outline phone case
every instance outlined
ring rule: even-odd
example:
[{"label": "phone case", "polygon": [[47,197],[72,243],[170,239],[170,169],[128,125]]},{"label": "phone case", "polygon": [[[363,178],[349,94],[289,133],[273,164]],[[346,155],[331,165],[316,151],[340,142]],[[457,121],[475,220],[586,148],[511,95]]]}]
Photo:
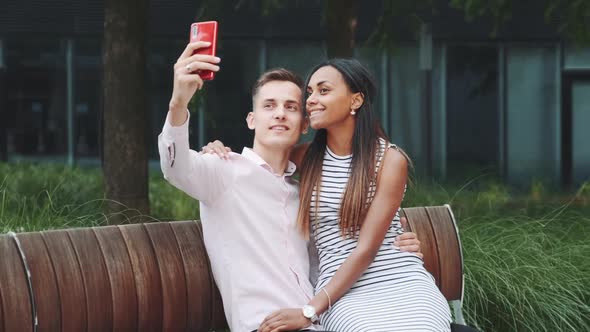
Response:
[{"label": "phone case", "polygon": [[[207,48],[203,48],[198,50],[193,53],[194,54],[216,55],[217,33],[217,29],[218,23],[215,21],[208,21],[206,22],[199,22],[191,24],[190,33],[190,42],[201,41],[207,41],[211,43],[211,46]],[[211,71],[200,71],[199,73],[200,77],[204,80],[212,80],[215,73]]]}]

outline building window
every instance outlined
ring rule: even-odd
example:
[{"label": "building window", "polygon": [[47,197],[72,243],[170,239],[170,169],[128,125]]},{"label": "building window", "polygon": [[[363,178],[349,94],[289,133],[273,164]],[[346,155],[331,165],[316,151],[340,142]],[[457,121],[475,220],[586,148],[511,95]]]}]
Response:
[{"label": "building window", "polygon": [[464,176],[466,168],[478,175],[482,170],[494,173],[499,171],[499,145],[501,141],[499,133],[500,120],[499,111],[498,70],[498,50],[496,46],[490,45],[449,45],[447,49],[447,154],[447,169],[449,176],[455,174]]},{"label": "building window", "polygon": [[[159,160],[157,141],[158,136],[162,130],[167,113],[170,99],[172,94],[174,74],[174,65],[181,54],[184,50],[188,42],[188,37],[187,40],[163,39],[158,39],[150,40],[147,46],[147,81],[146,85],[147,91],[146,97],[148,98],[145,114],[149,118],[148,123],[148,155],[150,160]],[[191,118],[190,127],[198,120],[195,118]],[[191,135],[191,142],[193,142],[193,135]]]},{"label": "building window", "polygon": [[244,146],[252,146],[253,138],[253,132],[246,127],[246,116],[252,109],[251,87],[264,69],[260,60],[262,50],[258,41],[227,40],[220,46],[218,54],[222,58],[221,67],[214,80],[208,83],[208,87],[204,92],[205,103],[199,115],[199,121],[203,122],[199,128],[204,128],[205,132],[201,137],[207,142],[219,139],[227,146],[231,147],[233,151],[240,153]]},{"label": "building window", "polygon": [[65,41],[50,38],[36,40],[28,39],[5,39],[4,45],[6,72],[6,91],[6,98],[4,116],[6,123],[6,147],[9,158],[16,158],[33,156],[38,157],[64,157],[67,151],[66,103]]},{"label": "building window", "polygon": [[74,83],[74,138],[73,144],[77,162],[84,163],[87,159],[96,161],[99,157],[101,144],[99,131],[102,120],[102,105],[101,101],[102,89],[101,79],[102,75],[102,53],[100,40],[80,40],[75,42]]},{"label": "building window", "polygon": [[533,179],[541,180],[552,179],[559,183],[561,155],[561,145],[560,86],[559,81],[561,74],[559,53],[557,48],[553,45],[546,46],[532,45],[508,45],[506,49],[506,135],[506,160],[507,176],[510,182],[525,185],[529,185]]},{"label": "building window", "polygon": [[423,96],[421,95],[420,86],[419,49],[414,46],[403,45],[397,48],[390,56],[389,70],[390,78],[388,101],[390,111],[388,123],[384,124],[390,135],[392,142],[400,146],[407,151],[417,167],[422,169],[426,169],[426,153],[424,148],[425,142],[425,131],[424,118],[421,109]]}]

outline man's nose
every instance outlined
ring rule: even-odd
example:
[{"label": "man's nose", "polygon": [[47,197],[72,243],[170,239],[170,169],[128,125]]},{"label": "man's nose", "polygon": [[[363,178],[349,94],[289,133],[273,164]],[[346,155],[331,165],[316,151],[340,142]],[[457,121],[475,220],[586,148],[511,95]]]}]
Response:
[{"label": "man's nose", "polygon": [[279,119],[284,119],[285,117],[285,108],[282,106],[278,106],[275,110],[274,114],[274,118]]}]

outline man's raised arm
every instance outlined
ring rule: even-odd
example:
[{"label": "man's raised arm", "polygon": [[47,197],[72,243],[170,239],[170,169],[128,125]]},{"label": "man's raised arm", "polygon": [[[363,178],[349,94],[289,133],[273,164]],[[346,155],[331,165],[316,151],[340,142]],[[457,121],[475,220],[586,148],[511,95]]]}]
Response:
[{"label": "man's raised arm", "polygon": [[174,66],[174,87],[169,109],[162,132],[158,138],[158,147],[162,171],[166,180],[183,191],[206,204],[210,203],[223,191],[230,180],[223,172],[228,167],[219,167],[219,163],[211,156],[201,155],[189,147],[189,136],[188,125],[190,118],[187,108],[190,100],[196,91],[202,87],[203,82],[198,74],[199,70],[219,71],[219,58],[207,55],[193,54],[196,49],[209,46],[207,42],[195,42],[188,45]]}]

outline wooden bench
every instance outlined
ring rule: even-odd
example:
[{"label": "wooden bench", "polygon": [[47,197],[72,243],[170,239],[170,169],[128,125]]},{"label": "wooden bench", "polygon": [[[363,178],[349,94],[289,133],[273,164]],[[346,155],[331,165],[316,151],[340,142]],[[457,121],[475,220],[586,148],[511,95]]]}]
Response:
[{"label": "wooden bench", "polygon": [[[0,235],[0,331],[206,331],[227,329],[220,296],[213,280],[207,255],[203,243],[200,223],[192,221],[177,221],[61,230]],[[407,208],[403,210],[412,231],[416,232],[422,244],[426,267],[432,274],[445,297],[451,302],[457,323],[463,323],[461,308],[463,292],[463,268],[461,248],[455,221],[450,206]]]}]

